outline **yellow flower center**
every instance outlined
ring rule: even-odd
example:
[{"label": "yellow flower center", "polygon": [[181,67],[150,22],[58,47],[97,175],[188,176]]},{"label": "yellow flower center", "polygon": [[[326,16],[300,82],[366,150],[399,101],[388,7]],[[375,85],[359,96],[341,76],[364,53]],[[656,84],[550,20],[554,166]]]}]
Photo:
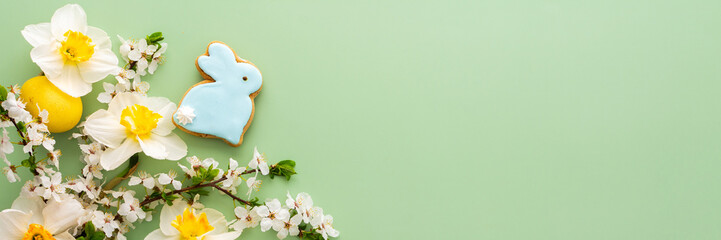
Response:
[{"label": "yellow flower center", "polygon": [[147,107],[137,104],[126,107],[126,108],[122,110],[120,124],[126,127],[126,131],[129,138],[133,138],[137,137],[144,138],[149,136],[152,130],[156,128],[158,120],[163,117],[161,115],[150,110]]},{"label": "yellow flower center", "polygon": [[61,42],[61,46],[59,50],[65,61],[82,62],[89,60],[94,53],[94,49],[95,45],[92,45],[92,39],[82,33],[69,30],[63,35],[66,37],[65,41]]},{"label": "yellow flower center", "polygon": [[[196,216],[195,211],[189,208],[185,208],[184,212],[176,217],[176,219],[171,222],[171,225],[177,229],[180,233],[182,240],[199,240],[198,236],[199,237],[206,233],[211,231],[215,228],[210,225],[206,215],[206,213],[202,213],[198,216]],[[205,239],[203,237],[199,239]]]},{"label": "yellow flower center", "polygon": [[46,230],[42,225],[36,224],[30,224],[28,231],[26,232],[24,236],[21,240],[55,240],[51,233]]}]

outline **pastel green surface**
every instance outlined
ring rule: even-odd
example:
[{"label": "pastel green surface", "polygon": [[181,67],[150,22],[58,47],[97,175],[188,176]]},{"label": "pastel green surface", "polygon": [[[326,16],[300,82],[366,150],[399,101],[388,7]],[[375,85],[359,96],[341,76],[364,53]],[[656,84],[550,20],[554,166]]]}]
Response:
[{"label": "pastel green surface", "polygon": [[[721,147],[721,2],[715,1],[411,1],[276,0],[272,1],[81,1],[91,26],[101,27],[112,36],[139,37],[154,31],[163,31],[169,44],[166,62],[155,75],[146,78],[151,84],[151,96],[165,96],[178,103],[186,89],[201,79],[193,63],[213,39],[228,43],[240,56],[255,63],[263,73],[264,87],[256,101],[256,114],[240,148],[233,148],[221,141],[200,138],[175,130],[190,146],[190,154],[221,159],[232,157],[247,162],[255,145],[273,162],[289,158],[297,161],[300,174],[289,182],[277,179],[264,184],[260,197],[283,197],[286,191],[311,193],[315,203],[333,215],[344,239],[721,239]],[[53,12],[66,1],[5,1],[0,30],[2,84],[21,83],[39,72],[28,56],[31,48],[19,33],[25,25],[49,21]],[[62,170],[68,175],[79,172],[79,149],[63,134],[55,136],[64,154]],[[0,209],[9,207],[21,185],[1,181]],[[151,173],[178,167],[172,162],[156,161],[143,156],[140,168]],[[103,87],[97,82],[94,92],[83,98],[86,116],[103,105],[94,100]],[[215,193],[206,203],[231,216],[231,202]],[[138,240],[157,227],[157,221],[140,225],[129,237]],[[242,239],[275,239],[273,232],[245,231]],[[22,154],[12,154],[17,164]],[[119,42],[113,38],[115,52]]]}]

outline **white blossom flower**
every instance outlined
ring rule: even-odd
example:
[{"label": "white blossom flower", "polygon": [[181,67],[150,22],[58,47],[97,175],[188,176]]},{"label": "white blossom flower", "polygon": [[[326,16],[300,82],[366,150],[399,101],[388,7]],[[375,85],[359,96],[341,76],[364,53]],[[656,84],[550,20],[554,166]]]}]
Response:
[{"label": "white blossom flower", "polygon": [[92,83],[97,82],[117,70],[118,59],[111,50],[111,42],[107,34],[99,28],[88,26],[85,12],[78,4],[68,4],[57,10],[52,17],[50,23],[43,23],[27,26],[21,32],[23,36],[33,47],[30,55],[32,59],[43,71],[49,80],[62,91],[74,97],[78,97],[88,94],[92,89]]},{"label": "white blossom flower", "polygon": [[182,183],[174,178],[178,175],[174,171],[170,170],[168,174],[164,173],[160,173],[158,177],[158,181],[161,185],[165,185],[172,184],[175,189],[178,190],[182,188]]},{"label": "white blossom flower", "polygon": [[98,211],[94,211],[91,221],[96,228],[101,229],[106,235],[106,237],[111,237],[116,229],[120,228],[120,223],[116,220],[114,215],[106,212]]},{"label": "white blossom flower", "polygon": [[285,221],[289,219],[290,215],[289,210],[282,207],[280,201],[277,199],[273,199],[268,202],[267,201],[265,205],[257,207],[257,211],[258,215],[262,218],[260,223],[261,229],[264,232],[272,228],[276,231],[280,231],[283,226]]},{"label": "white blossom flower", "polygon": [[118,94],[123,92],[127,92],[129,84],[127,84],[119,83],[114,85],[110,83],[104,82],[103,84],[104,92],[100,93],[97,98],[98,101],[102,103],[109,103],[112,99],[114,97]]},{"label": "white blossom flower", "polygon": [[286,202],[286,206],[291,209],[295,209],[305,222],[310,222],[310,218],[312,217],[310,210],[312,209],[313,205],[313,201],[310,195],[304,192],[298,193],[294,200],[288,191]]},{"label": "white blossom flower", "polygon": [[13,152],[14,148],[8,134],[8,132],[4,127],[3,129],[3,134],[1,139],[0,140],[0,158],[1,156],[4,160],[5,158],[5,154],[9,154]]},{"label": "white blossom flower", "polygon": [[21,89],[19,85],[18,84],[14,84],[9,87],[9,92],[19,95],[21,94]]},{"label": "white blossom flower", "polygon": [[249,189],[247,193],[248,196],[250,196],[253,191],[258,191],[262,183],[262,180],[258,180],[256,176],[252,177],[251,177],[246,180],[246,184]]},{"label": "white blossom flower", "polygon": [[317,232],[321,234],[323,238],[327,240],[329,236],[332,237],[338,237],[340,232],[333,228],[332,223],[333,225],[333,217],[330,215],[322,215],[322,217],[315,218],[316,224],[311,223],[312,225],[317,226],[318,226]]},{"label": "white blossom flower", "polygon": [[135,71],[131,69],[127,69],[121,68],[120,69],[115,77],[116,79],[120,84],[127,85],[131,79],[139,78],[139,76],[137,76]]},{"label": "white blossom flower", "polygon": [[25,108],[25,103],[20,100],[16,98],[15,94],[11,93],[8,93],[6,100],[1,103],[0,106],[8,111],[8,116],[17,122],[23,122],[27,123],[32,121],[32,116]]},{"label": "white blossom flower", "polygon": [[152,56],[152,60],[149,65],[148,68],[148,72],[153,75],[161,61],[162,61],[161,55],[167,50],[167,43],[161,43],[160,46],[161,46]]},{"label": "white blossom flower", "polygon": [[101,109],[90,115],[84,125],[84,129],[92,138],[108,147],[101,156],[100,162],[104,169],[109,170],[117,168],[134,154],[141,151],[152,158],[160,159],[178,160],[187,154],[187,145],[172,131],[175,127],[172,122],[171,115],[176,106],[166,98],[158,97],[149,97],[132,93],[120,93],[110,102],[108,110]]},{"label": "white blossom flower", "polygon": [[254,154],[253,159],[249,162],[248,166],[252,169],[259,169],[262,174],[263,175],[267,175],[269,172],[269,167],[264,155],[259,153],[256,146],[255,146],[254,150]]},{"label": "white blossom flower", "polygon": [[299,215],[295,215],[288,220],[284,221],[282,226],[280,230],[278,230],[277,237],[280,239],[285,239],[288,235],[292,236],[296,236],[300,233],[298,226],[301,222],[303,218]]},{"label": "white blossom flower", "polygon": [[192,157],[187,157],[186,160],[190,163],[191,167],[192,168],[189,168],[179,163],[178,164],[182,171],[186,173],[188,176],[193,177],[197,175],[196,172],[197,169],[203,165],[197,156],[190,156]]},{"label": "white blossom flower", "polygon": [[176,119],[179,124],[184,125],[188,124],[193,122],[193,120],[195,117],[194,109],[188,106],[183,106],[179,108],[178,108],[176,112]]},{"label": "white blossom flower", "polygon": [[226,179],[220,183],[224,187],[222,188],[230,189],[231,193],[235,193],[237,188],[242,182],[242,178],[240,178],[240,175],[247,169],[244,167],[239,167],[239,165],[237,161],[231,158],[229,160],[229,168],[227,173],[226,175]]},{"label": "white blossom flower", "polygon": [[131,176],[130,181],[129,179],[128,185],[131,186],[137,185],[142,183],[142,185],[148,189],[153,189],[155,186],[155,180],[152,175],[147,173],[143,171],[139,171],[138,176]]},{"label": "white blossom flower", "polygon": [[165,204],[162,209],[160,216],[160,224],[159,229],[155,230],[145,237],[145,240],[191,239],[233,240],[239,237],[241,233],[240,231],[228,231],[227,222],[223,214],[216,210],[209,208],[199,209],[195,209],[182,200],[178,199],[173,202],[172,206]]},{"label": "white blossom flower", "polygon": [[48,153],[48,157],[49,159],[56,168],[59,168],[59,157],[62,155],[61,150],[57,149],[59,150],[53,150],[52,152]]},{"label": "white blossom flower", "polygon": [[139,219],[146,219],[146,214],[140,206],[140,201],[133,196],[135,192],[129,191],[123,195],[123,199],[124,203],[119,206],[118,210],[118,214],[125,217],[131,223],[136,221]]},{"label": "white blossom flower", "polygon": [[66,195],[66,189],[64,184],[62,184],[62,177],[61,173],[57,172],[50,177],[44,175],[39,177],[41,185],[35,188],[35,193],[40,196],[47,200],[52,198],[56,201],[60,201],[62,196]]},{"label": "white blossom flower", "polygon": [[40,197],[26,197],[21,195],[13,203],[11,208],[0,212],[0,235],[5,239],[32,239],[25,237],[30,236],[34,239],[74,240],[75,239],[68,231],[78,225],[78,221],[85,213],[82,204],[75,199],[69,198],[63,199],[59,201],[51,198],[46,204]]},{"label": "white blossom flower", "polygon": [[8,166],[4,167],[3,168],[3,174],[5,174],[9,182],[12,183],[19,181],[20,179],[19,175],[10,167]]},{"label": "white blossom flower", "polygon": [[132,85],[132,89],[133,91],[143,95],[147,94],[148,89],[149,91],[150,86],[148,82],[144,82],[138,77],[136,77],[133,81]]},{"label": "white blossom flower", "polygon": [[256,210],[258,208],[249,210],[244,207],[237,207],[233,210],[238,220],[231,224],[230,228],[240,231],[247,228],[253,228],[259,225],[261,218],[258,214]]}]

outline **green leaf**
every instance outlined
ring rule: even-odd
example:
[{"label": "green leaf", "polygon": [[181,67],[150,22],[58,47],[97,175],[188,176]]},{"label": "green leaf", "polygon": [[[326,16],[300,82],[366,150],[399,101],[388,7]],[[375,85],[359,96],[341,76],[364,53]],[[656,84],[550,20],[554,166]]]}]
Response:
[{"label": "green leaf", "polygon": [[296,163],[292,160],[283,160],[271,166],[270,173],[270,177],[273,178],[276,176],[286,177],[286,180],[290,180],[291,176],[297,174],[295,170]]},{"label": "green leaf", "polygon": [[162,32],[155,32],[150,35],[146,36],[146,40],[147,44],[151,45],[152,44],[156,44],[163,40],[164,40],[164,38],[162,34]]},{"label": "green leaf", "polygon": [[1,85],[0,86],[0,102],[3,101],[5,101],[7,98],[8,93],[6,88]]},{"label": "green leaf", "polygon": [[93,223],[91,222],[87,222],[84,229],[86,236],[90,236],[94,234],[95,232],[95,227]]},{"label": "green leaf", "polygon": [[214,179],[220,172],[220,170],[218,169],[212,169],[209,173],[207,177],[206,176],[206,180],[208,180],[209,181]]}]

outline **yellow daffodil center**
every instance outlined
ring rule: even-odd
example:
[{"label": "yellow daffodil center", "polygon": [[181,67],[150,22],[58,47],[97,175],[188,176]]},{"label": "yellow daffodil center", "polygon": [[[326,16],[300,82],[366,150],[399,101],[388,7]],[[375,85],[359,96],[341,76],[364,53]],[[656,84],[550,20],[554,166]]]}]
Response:
[{"label": "yellow daffodil center", "polygon": [[129,138],[134,138],[137,136],[141,138],[148,137],[153,129],[157,127],[158,120],[163,117],[161,115],[150,110],[147,107],[137,104],[126,107],[126,108],[122,110],[120,124],[126,127],[126,131]]},{"label": "yellow daffodil center", "polygon": [[82,33],[69,30],[63,35],[67,38],[62,42],[59,50],[65,61],[82,62],[89,60],[93,54],[95,45],[92,44],[92,39]]},{"label": "yellow daffodil center", "polygon": [[180,233],[181,240],[199,240],[204,238],[199,238],[200,236],[213,230],[215,228],[210,225],[206,215],[206,213],[201,213],[198,217],[195,213],[193,209],[185,208],[184,212],[176,217],[176,219],[171,222],[171,225],[177,229]]},{"label": "yellow daffodil center", "polygon": [[26,232],[24,236],[21,240],[55,240],[51,233],[46,230],[42,225],[36,224],[30,224],[28,231]]}]

